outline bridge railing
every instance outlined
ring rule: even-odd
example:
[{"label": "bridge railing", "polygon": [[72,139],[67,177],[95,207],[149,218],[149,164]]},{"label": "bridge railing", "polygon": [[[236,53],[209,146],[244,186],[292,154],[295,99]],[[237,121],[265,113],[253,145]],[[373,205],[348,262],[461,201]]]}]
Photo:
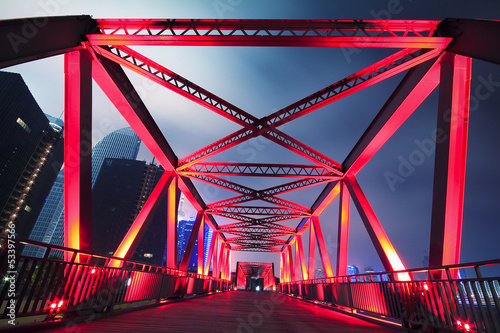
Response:
[{"label": "bridge railing", "polygon": [[[19,240],[9,243],[5,237],[1,237],[4,241],[0,256],[0,319],[7,319],[46,314],[48,320],[54,317],[92,315],[102,312],[106,312],[126,304],[150,304],[187,296],[213,293],[230,289],[230,281],[222,279],[114,257],[86,252],[29,240]],[[43,258],[30,257],[19,254],[24,245],[36,246],[47,249]],[[70,254],[72,261],[65,261],[54,256],[56,252]]]},{"label": "bridge railing", "polygon": [[440,329],[467,332],[500,332],[500,273],[500,259],[466,264],[403,271],[411,276],[411,281],[398,281],[396,277],[399,272],[388,272],[374,273],[282,283],[279,286],[279,292],[333,306],[359,316],[367,316],[374,320],[378,320],[401,326],[419,329]]}]

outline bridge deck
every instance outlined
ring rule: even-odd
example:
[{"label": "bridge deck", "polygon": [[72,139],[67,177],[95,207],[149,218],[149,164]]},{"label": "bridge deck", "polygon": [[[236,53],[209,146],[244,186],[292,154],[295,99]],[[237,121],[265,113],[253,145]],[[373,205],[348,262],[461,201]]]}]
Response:
[{"label": "bridge deck", "polygon": [[398,332],[389,328],[378,326],[362,320],[279,294],[251,292],[230,292],[220,294],[123,314],[102,319],[87,323],[79,324],[75,327],[64,327],[40,331],[47,332],[76,332],[157,332],[236,332],[240,333],[263,332],[379,332]]}]

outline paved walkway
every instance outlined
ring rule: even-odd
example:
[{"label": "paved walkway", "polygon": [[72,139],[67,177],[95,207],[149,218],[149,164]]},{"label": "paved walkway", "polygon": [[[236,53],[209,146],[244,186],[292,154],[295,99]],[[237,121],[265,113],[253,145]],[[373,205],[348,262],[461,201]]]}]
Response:
[{"label": "paved walkway", "polygon": [[219,333],[296,332],[304,333],[311,332],[398,332],[391,329],[375,325],[362,320],[279,294],[252,292],[229,292],[211,296],[165,305],[106,318],[87,323],[41,331],[40,332],[150,332],[188,332],[192,333],[205,332]]}]

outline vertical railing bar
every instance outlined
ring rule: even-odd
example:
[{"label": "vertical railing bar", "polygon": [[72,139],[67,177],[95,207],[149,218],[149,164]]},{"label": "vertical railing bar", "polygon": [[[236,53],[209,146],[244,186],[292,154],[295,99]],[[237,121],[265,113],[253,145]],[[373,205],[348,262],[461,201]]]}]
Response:
[{"label": "vertical railing bar", "polygon": [[[496,320],[496,315],[490,303],[490,298],[489,296],[485,285],[486,281],[484,280],[483,280],[479,265],[474,266],[477,278],[480,280],[479,282],[483,295],[488,311],[492,320],[492,323],[494,327],[494,332],[500,332],[500,329]],[[487,320],[487,316],[485,315],[484,319]],[[489,323],[487,329],[489,329]]]},{"label": "vertical railing bar", "polygon": [[473,315],[474,323],[479,332],[483,332],[483,328],[480,322],[474,303],[474,301],[472,293],[468,286],[469,286],[469,281],[464,281],[464,286],[466,291],[467,297],[469,300],[469,307]]},{"label": "vertical railing bar", "polygon": [[47,265],[47,269],[46,269],[42,280],[40,284],[40,286],[36,292],[35,298],[36,300],[36,305],[33,310],[31,311],[36,313],[40,311],[43,311],[43,307],[44,303],[42,302],[45,298],[45,296],[48,292],[50,288],[48,287],[51,285],[47,284],[48,277],[55,273],[52,272],[56,270],[57,263],[48,261],[44,258],[46,261]]},{"label": "vertical railing bar", "polygon": [[[495,302],[495,308],[497,311],[497,313],[500,317],[500,303],[496,288],[495,287],[495,282],[499,282],[495,280],[490,280],[489,283],[490,289],[492,293],[494,304]],[[496,319],[497,315],[496,314],[494,315],[495,321],[496,322],[497,322]],[[497,329],[497,331],[500,331],[500,330]],[[496,325],[495,327],[497,327]]]},{"label": "vertical railing bar", "polygon": [[32,313],[36,302],[36,298],[33,300],[36,290],[40,280],[43,276],[44,275],[46,270],[45,267],[47,264],[47,262],[43,260],[38,260],[40,261],[40,265],[36,274],[35,279],[31,285],[31,289],[28,295],[27,300],[25,307],[26,312],[30,313],[31,311]]},{"label": "vertical railing bar", "polygon": [[23,314],[23,311],[26,306],[27,302],[29,306],[29,300],[25,300],[24,297],[26,293],[30,288],[31,287],[32,289],[32,284],[27,282],[31,280],[35,271],[37,260],[33,260],[28,258],[24,258],[24,263],[25,265],[28,260],[29,265],[30,263],[30,268],[28,272],[24,278],[23,276],[24,282],[24,284],[18,296],[17,295],[16,309],[16,313],[21,314]]},{"label": "vertical railing bar", "polygon": [[492,332],[488,319],[483,306],[481,296],[478,290],[476,285],[477,281],[473,281],[471,284],[471,287],[473,291],[477,304],[478,309],[481,316],[482,322],[487,333],[488,332]]}]

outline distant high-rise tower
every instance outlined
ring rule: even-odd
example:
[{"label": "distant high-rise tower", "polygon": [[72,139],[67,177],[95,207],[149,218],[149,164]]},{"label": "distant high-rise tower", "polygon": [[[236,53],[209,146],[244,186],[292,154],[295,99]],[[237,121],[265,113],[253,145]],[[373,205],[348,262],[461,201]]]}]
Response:
[{"label": "distant high-rise tower", "polygon": [[40,108],[31,94],[21,75],[14,73],[0,72],[0,103],[2,107],[2,118],[0,124],[0,232],[4,230],[9,222],[14,223],[16,234],[22,237],[28,237],[42,208],[45,199],[61,167],[63,159],[63,152],[62,127],[49,121]]},{"label": "distant high-rise tower", "polygon": [[[105,158],[122,158],[136,160],[141,141],[131,128],[127,127],[115,131],[107,135],[94,146],[92,150],[92,186],[94,186],[95,181]],[[48,209],[46,215],[40,217],[36,224],[30,239],[41,241],[60,246],[64,245],[64,210],[61,211]],[[58,195],[59,191],[63,189],[64,184],[63,171],[61,171],[61,176],[54,184],[55,188],[53,192],[55,197],[47,198],[45,205],[51,205],[53,206],[64,205],[64,197]],[[33,255],[39,256],[43,255],[44,250],[33,252],[25,252],[24,255]],[[54,229],[52,221],[57,221]],[[26,251],[33,251],[28,246]],[[53,215],[49,216],[51,211]],[[58,203],[53,203],[58,200]]]},{"label": "distant high-rise tower", "polygon": [[[177,261],[179,266],[182,260],[194,226],[195,219],[196,218],[192,217],[188,220],[178,220],[178,230],[177,253]],[[204,252],[204,265],[206,264],[208,256],[209,247],[211,240],[213,236],[213,231],[207,226],[205,226],[204,233]],[[190,261],[188,265],[188,271],[197,271],[198,263],[198,243],[197,239],[196,239]]]},{"label": "distant high-rise tower", "polygon": [[107,158],[115,158],[136,160],[141,141],[135,132],[129,126],[115,131],[107,135],[94,146],[92,150],[92,188],[94,185],[104,160]]},{"label": "distant high-rise tower", "polygon": [[[103,163],[95,184],[93,191],[92,224],[92,251],[103,254],[113,254],[149,197],[152,191],[164,172],[162,168],[152,164],[147,164],[143,161],[120,159],[105,159]],[[166,221],[167,198],[165,198],[156,212],[147,229],[132,259],[159,265],[163,263],[163,255],[167,238]]]}]

